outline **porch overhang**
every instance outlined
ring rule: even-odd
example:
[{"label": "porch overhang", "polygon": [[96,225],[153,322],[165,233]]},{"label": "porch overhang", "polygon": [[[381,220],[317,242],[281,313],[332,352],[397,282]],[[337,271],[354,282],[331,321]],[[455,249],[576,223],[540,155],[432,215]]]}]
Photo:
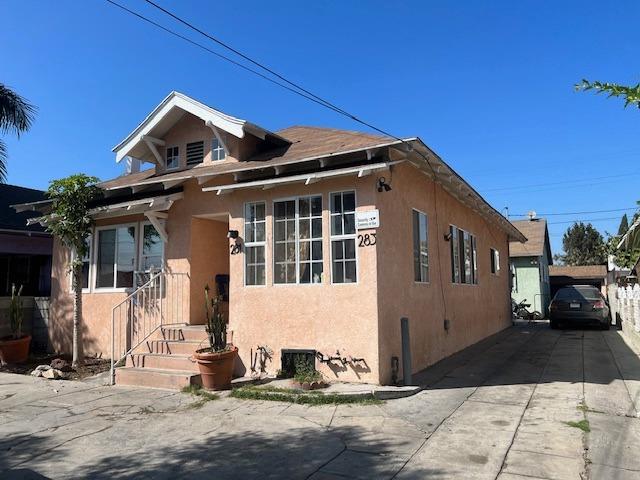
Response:
[{"label": "porch overhang", "polygon": [[316,172],[252,181],[235,183],[227,185],[221,185],[201,188],[203,192],[208,192],[215,191],[217,195],[227,194],[237,190],[257,188],[268,189],[288,184],[303,183],[307,185],[329,178],[354,175],[358,177],[362,177],[374,172],[383,171],[387,170],[393,165],[401,163],[405,160],[393,161],[362,165],[345,168],[340,168],[333,170]]}]

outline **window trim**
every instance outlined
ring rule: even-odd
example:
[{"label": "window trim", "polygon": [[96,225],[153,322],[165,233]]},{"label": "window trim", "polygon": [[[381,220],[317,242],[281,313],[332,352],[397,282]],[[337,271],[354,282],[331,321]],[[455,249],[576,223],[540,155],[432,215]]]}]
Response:
[{"label": "window trim", "polygon": [[[242,247],[243,251],[243,287],[250,288],[263,288],[268,285],[267,278],[268,252],[267,246],[268,242],[267,227],[268,221],[267,200],[257,200],[255,201],[243,202],[243,213],[242,217],[243,233],[243,243]],[[261,242],[246,242],[247,235],[246,228],[246,211],[247,205],[254,204],[258,204],[260,203],[264,204],[265,212],[265,217],[264,221],[265,227],[265,239]],[[265,271],[265,280],[264,284],[247,284],[247,274],[246,269],[247,265],[246,258],[246,247],[255,247],[258,246],[264,246],[264,251],[265,261],[264,265]]]},{"label": "window trim", "polygon": [[[93,280],[90,285],[93,293],[124,293],[132,291],[135,289],[135,283],[130,287],[97,287],[97,260],[98,246],[99,232],[103,230],[108,230],[120,228],[127,228],[133,226],[135,230],[134,237],[134,243],[136,246],[136,253],[138,242],[140,222],[127,222],[129,223],[104,225],[94,228],[93,244],[95,253],[91,267]],[[139,261],[139,257],[135,254],[134,259],[134,272],[137,271]],[[117,273],[117,263],[114,263],[114,279],[113,283],[115,286],[115,282]]]},{"label": "window trim", "polygon": [[490,247],[491,269],[491,274],[495,276],[500,276],[500,257],[499,250],[495,248],[491,247]]},{"label": "window trim", "polygon": [[[354,234],[344,235],[333,235],[332,230],[331,199],[334,194],[354,193],[354,210],[356,217],[358,210],[358,198],[356,188],[352,189],[333,191],[329,192],[327,205],[328,219],[329,249],[329,266],[330,284],[338,286],[347,285],[358,285],[360,282],[359,257],[359,249],[357,241],[358,232],[357,221],[354,222],[354,226],[355,230]],[[334,282],[333,269],[333,240],[341,240],[350,239],[353,238],[354,242],[356,269],[356,282]]]},{"label": "window trim", "polygon": [[[181,166],[180,146],[178,145],[174,145],[172,146],[166,146],[165,149],[165,171],[171,171],[179,169]],[[167,150],[171,149],[175,149],[176,148],[178,149],[177,164],[176,166],[169,167],[168,164],[168,159]]]},{"label": "window trim", "polygon": [[[315,287],[323,285],[325,274],[325,250],[324,242],[325,238],[324,217],[325,205],[323,193],[310,193],[305,194],[276,198],[272,200],[272,240],[271,245],[273,252],[273,257],[272,266],[273,272],[271,281],[271,285],[276,287],[289,286],[315,286]],[[321,262],[314,262],[322,264],[322,272],[321,281],[317,283],[312,282],[304,283],[300,283],[300,263],[299,246],[300,242],[299,233],[299,198],[309,198],[311,197],[320,197],[321,201],[321,213],[320,217],[322,226],[322,235],[321,239],[323,252],[322,253],[323,258]],[[276,262],[275,247],[276,243],[275,236],[275,203],[280,202],[285,202],[287,201],[295,201],[295,218],[294,218],[296,230],[295,246],[296,258],[295,266],[296,276],[296,282],[292,283],[275,283]],[[309,265],[313,265],[312,261]],[[313,216],[308,217],[313,219]],[[309,243],[312,243],[311,238]]]},{"label": "window trim", "polygon": [[[426,224],[427,255],[427,280],[415,280],[415,259],[412,258],[412,262],[414,269],[414,276],[413,278],[414,284],[425,285],[429,285],[430,281],[431,273],[429,261],[429,228],[428,215],[424,212],[416,208],[411,208],[412,213],[411,222],[413,228],[413,212],[420,214],[425,216]],[[413,234],[416,233],[412,231],[412,253],[413,251]],[[422,265],[420,263],[420,268]]]},{"label": "window trim", "polygon": [[[221,161],[226,160],[227,156],[226,150],[225,149],[221,141],[214,135],[213,137],[210,145],[211,149],[211,162],[217,162]],[[220,150],[222,154],[221,158],[214,158],[214,152],[219,152]],[[218,142],[218,147],[214,149],[214,142]],[[256,203],[254,202],[247,202],[250,203]]]},{"label": "window trim", "polygon": [[[89,244],[88,259],[89,263],[88,274],[88,287],[80,289],[82,293],[92,293],[92,283],[93,277],[92,273],[93,259],[93,254],[94,250],[93,246],[93,242],[95,230],[96,229],[92,228],[88,236]],[[73,293],[73,272],[69,271],[68,275],[69,279],[69,293]],[[73,263],[76,254],[73,249],[69,249],[70,254],[70,258]]]},{"label": "window trim", "polygon": [[[139,238],[138,239],[136,267],[139,269],[142,262],[144,242],[144,227],[148,225],[155,227],[151,222],[147,220],[138,222],[138,230],[139,234],[137,234]],[[162,240],[161,270],[165,269],[166,253],[166,243],[160,236],[161,242]],[[163,219],[159,219],[160,222],[164,224],[165,220]]]},{"label": "window trim", "polygon": [[[451,281],[451,285],[475,286],[479,286],[479,271],[477,263],[477,236],[470,231],[461,228],[454,224],[450,224],[450,233],[452,233],[451,227],[457,230],[458,255],[460,260],[459,271],[459,276],[456,282],[455,279],[455,274],[453,271],[455,268],[453,258],[451,258],[451,264],[452,270]],[[464,235],[465,233],[469,235],[469,240],[471,255],[471,263],[470,267],[471,277],[472,277],[470,282],[461,282],[463,275],[466,281],[466,267],[464,264],[464,255],[460,257],[460,249],[466,250],[464,239]],[[451,257],[453,245],[449,247]],[[462,247],[460,242],[461,238],[460,232],[462,232]],[[449,241],[453,243],[453,235]]]}]

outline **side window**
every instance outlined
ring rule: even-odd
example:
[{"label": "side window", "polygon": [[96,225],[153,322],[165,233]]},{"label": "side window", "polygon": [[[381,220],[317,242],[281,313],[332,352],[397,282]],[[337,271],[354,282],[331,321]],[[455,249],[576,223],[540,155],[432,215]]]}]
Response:
[{"label": "side window", "polygon": [[498,274],[500,270],[500,266],[499,251],[496,250],[492,248],[490,250],[491,274]]},{"label": "side window", "polygon": [[467,232],[452,225],[450,228],[451,256],[452,268],[452,282],[463,284],[478,284],[477,254],[477,242],[475,236]]},{"label": "side window", "polygon": [[82,259],[82,289],[89,289],[89,278],[90,266],[91,252],[92,238],[93,238],[90,234],[85,241],[86,249],[85,254]]},{"label": "side window", "polygon": [[266,222],[266,205],[263,201],[245,204],[244,227],[245,284],[246,286],[263,285],[266,283],[265,270],[266,263],[265,258],[266,234],[265,230]]},{"label": "side window", "polygon": [[177,146],[166,148],[166,169],[173,169],[178,168],[180,163],[179,154],[179,149],[180,148]]},{"label": "side window", "polygon": [[135,267],[136,247],[135,237],[136,231],[135,226],[119,226],[114,228],[102,229],[97,232],[96,280],[95,280],[96,288],[111,288],[132,287]]},{"label": "side window", "polygon": [[356,237],[355,220],[355,192],[351,191],[331,194],[331,240],[332,262],[332,279],[333,283],[352,283],[357,281]]},{"label": "side window", "polygon": [[162,269],[164,257],[164,243],[161,237],[152,224],[143,224],[143,231],[142,244],[139,269],[145,272],[157,271]]},{"label": "side window", "polygon": [[212,141],[211,156],[212,154],[212,161],[224,160],[226,156],[226,153],[223,146],[220,142],[217,137],[214,137]]},{"label": "side window", "polygon": [[413,250],[414,272],[414,281],[419,282],[429,282],[428,243],[428,235],[427,216],[419,211],[413,210]]}]

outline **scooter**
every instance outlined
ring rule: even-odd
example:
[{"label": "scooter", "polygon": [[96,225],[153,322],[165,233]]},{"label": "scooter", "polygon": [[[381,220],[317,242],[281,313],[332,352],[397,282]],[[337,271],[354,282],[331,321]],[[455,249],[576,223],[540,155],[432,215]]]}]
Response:
[{"label": "scooter", "polygon": [[512,300],[512,312],[515,319],[530,320],[540,320],[543,318],[542,314],[538,311],[530,311],[529,308],[531,304],[526,303],[527,299],[523,299],[519,304]]}]

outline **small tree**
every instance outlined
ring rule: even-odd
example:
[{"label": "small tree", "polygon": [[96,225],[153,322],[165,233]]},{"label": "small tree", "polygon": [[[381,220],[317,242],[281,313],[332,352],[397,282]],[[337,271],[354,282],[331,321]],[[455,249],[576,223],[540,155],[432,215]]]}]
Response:
[{"label": "small tree", "polygon": [[585,224],[581,222],[577,222],[570,226],[563,236],[563,247],[565,254],[558,257],[564,264],[573,266],[588,265],[596,265],[606,263],[606,249],[602,235],[589,223]]},{"label": "small tree", "polygon": [[93,221],[89,214],[89,203],[99,195],[100,189],[95,185],[99,180],[95,177],[80,174],[76,174],[65,178],[51,181],[46,195],[53,201],[51,212],[46,217],[47,230],[60,239],[65,246],[71,250],[73,256],[70,267],[72,274],[72,288],[74,296],[73,313],[73,354],[72,365],[75,367],[83,362],[82,350],[79,339],[82,314],[82,259],[87,253],[87,239],[90,234]]}]

